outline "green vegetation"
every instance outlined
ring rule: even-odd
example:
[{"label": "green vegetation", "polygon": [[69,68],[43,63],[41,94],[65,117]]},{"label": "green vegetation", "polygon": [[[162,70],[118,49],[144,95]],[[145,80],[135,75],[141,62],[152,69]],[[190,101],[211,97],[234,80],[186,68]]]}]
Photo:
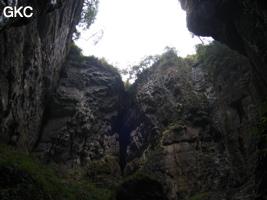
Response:
[{"label": "green vegetation", "polygon": [[82,49],[79,47],[72,41],[70,47],[69,51],[68,56],[72,61],[77,62],[78,65],[82,66],[86,63],[88,65],[93,64],[91,65],[95,65],[104,70],[112,73],[120,77],[120,74],[118,69],[109,64],[105,58],[98,58],[94,56],[84,56],[82,53]]},{"label": "green vegetation", "polygon": [[96,16],[98,12],[99,0],[84,0],[83,10],[81,14],[81,18],[79,24],[83,29],[89,29],[92,24],[94,23]]},{"label": "green vegetation", "polygon": [[132,85],[130,81],[130,78],[129,78],[125,81],[124,82],[124,87],[126,91],[129,90],[129,89],[131,86]]},{"label": "green vegetation", "polygon": [[266,132],[267,128],[267,97],[264,103],[263,101],[263,104],[261,106],[262,117],[260,122],[259,125],[259,131],[263,133],[264,132]]},{"label": "green vegetation", "polygon": [[0,177],[1,175],[0,184],[0,199],[5,200],[15,199],[19,200],[44,199],[51,199],[59,200],[63,199],[74,200],[78,199],[81,200],[106,200],[111,199],[113,194],[110,190],[97,187],[95,185],[90,179],[85,179],[84,176],[78,176],[77,173],[83,174],[83,171],[77,171],[65,169],[57,169],[40,162],[33,154],[27,155],[20,152],[16,148],[1,144],[0,147]]},{"label": "green vegetation", "polygon": [[113,66],[109,64],[108,63],[105,58],[98,58],[94,56],[87,56],[89,57],[84,57],[84,59],[86,62],[86,63],[90,65],[90,64],[95,65],[101,69],[105,71],[109,72],[120,77],[120,74],[118,69]]},{"label": "green vegetation", "polygon": [[184,64],[183,62],[183,58],[178,56],[177,50],[173,47],[167,47],[169,46],[165,47],[165,52],[160,56],[159,61],[158,61],[160,65],[169,67],[167,66],[179,65]]},{"label": "green vegetation", "polygon": [[177,51],[175,48],[166,46],[168,47],[165,47],[165,52],[161,55],[147,56],[142,59],[141,60],[137,65],[131,66],[124,70],[120,71],[123,75],[127,75],[129,77],[125,85],[126,85],[128,89],[129,84],[128,83],[144,76],[148,71],[148,70],[154,66],[161,66],[166,67],[180,64],[183,62],[183,58],[177,56]]},{"label": "green vegetation", "polygon": [[149,175],[148,173],[142,172],[137,172],[125,178],[123,182],[126,182],[134,180],[134,181],[137,180],[141,180],[145,178],[146,178],[150,179],[154,181],[158,181],[156,177],[157,176]]},{"label": "green vegetation", "polygon": [[163,134],[171,131],[178,132],[182,130],[186,130],[187,126],[186,128],[186,125],[180,124],[175,124],[171,123],[164,132]]},{"label": "green vegetation", "polygon": [[261,139],[261,143],[259,151],[264,155],[261,156],[266,156],[267,154],[267,99],[266,99],[261,106],[261,111],[262,115],[257,125],[252,128],[251,132]]},{"label": "green vegetation", "polygon": [[[84,30],[89,29],[90,27],[94,22],[96,18],[96,16],[98,12],[99,0],[84,0],[83,8],[80,19],[78,26],[82,28]],[[76,29],[73,36],[74,40],[79,39],[81,33]]]},{"label": "green vegetation", "polygon": [[213,194],[213,192],[208,192],[206,193],[197,195],[190,198],[188,199],[191,200],[206,200],[210,199],[210,198]]},{"label": "green vegetation", "polygon": [[141,60],[138,65],[131,66],[126,69],[120,71],[123,75],[127,75],[129,77],[128,79],[128,83],[131,80],[135,80],[142,73],[147,69],[151,67],[157,60],[158,62],[159,56],[157,55],[155,56],[147,56],[142,59]]},{"label": "green vegetation", "polygon": [[119,171],[116,171],[116,163],[114,166],[109,163],[104,161],[105,160],[94,160],[85,166],[83,169],[85,176],[86,176],[92,180],[97,187],[111,189],[109,190],[115,191],[116,188],[119,184],[121,177],[118,176]]},{"label": "green vegetation", "polygon": [[[214,41],[209,44],[210,45],[197,44],[195,48],[196,48],[196,58],[195,56],[196,61],[204,63],[205,66],[210,69],[212,68],[216,68],[217,64],[216,62],[222,62],[222,61],[227,59],[228,58],[227,55],[232,55],[232,50],[228,47],[227,46],[220,43],[221,42]],[[217,59],[219,58],[224,58],[222,59]]]},{"label": "green vegetation", "polygon": [[68,56],[71,60],[76,62],[77,64],[82,65],[84,56],[82,52],[82,49],[76,45],[72,40],[70,46],[68,54]]},{"label": "green vegetation", "polygon": [[14,147],[3,144],[0,144],[0,200],[7,200],[13,199],[22,200],[29,200],[33,199],[44,200],[48,199],[59,200],[113,200],[117,194],[117,199],[124,199],[129,197],[131,199],[141,199],[138,197],[144,197],[147,199],[154,199],[162,200],[166,199],[162,184],[153,176],[142,173],[137,173],[130,176],[121,181],[121,179],[115,171],[114,167],[103,160],[96,160],[81,168],[77,169],[68,169],[63,166],[60,166],[56,164],[45,164],[37,159],[35,154],[25,154]]},{"label": "green vegetation", "polygon": [[73,57],[80,58],[78,57],[83,57],[82,50],[80,47],[78,47],[72,40],[69,52],[69,54],[73,56]]}]

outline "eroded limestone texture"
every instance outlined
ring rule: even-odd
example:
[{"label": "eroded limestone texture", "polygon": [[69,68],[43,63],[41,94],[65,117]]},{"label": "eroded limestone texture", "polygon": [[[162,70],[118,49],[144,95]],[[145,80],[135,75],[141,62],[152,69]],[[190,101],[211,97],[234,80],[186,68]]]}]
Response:
[{"label": "eroded limestone texture", "polygon": [[257,105],[259,105],[259,95],[252,80],[249,61],[235,52],[232,52],[214,60],[212,66],[190,59],[182,60],[178,58],[167,61],[161,60],[139,78],[130,92],[128,106],[125,117],[123,134],[128,134],[128,144],[125,149],[126,163],[124,171],[124,176],[140,171],[157,176],[161,181],[169,195],[169,199],[186,199],[197,194],[213,192],[213,198],[252,199],[253,191],[244,189],[249,180],[253,181],[253,176],[255,175],[256,143],[255,135],[251,135],[250,129],[259,114]]},{"label": "eroded limestone texture", "polygon": [[84,165],[94,160],[100,159],[108,156],[105,160],[116,167],[118,170],[118,174],[120,174],[119,159],[119,141],[120,109],[122,106],[122,96],[124,93],[124,88],[119,74],[110,66],[104,64],[94,57],[89,57],[74,61],[69,57],[64,65],[61,73],[60,80],[55,92],[52,97],[46,112],[46,117],[39,142],[36,150],[42,154],[48,159],[61,163],[70,167],[75,167]]},{"label": "eroded limestone texture", "polygon": [[51,93],[58,81],[59,72],[68,50],[71,37],[75,27],[79,20],[79,16],[83,5],[82,0],[74,1],[70,0],[60,1],[55,5],[51,5],[51,1],[18,1],[23,5],[31,5],[34,9],[34,17],[22,22],[24,18],[14,19],[14,21],[1,24],[0,41],[1,44],[0,49],[0,100],[1,98],[0,107],[1,139],[9,143],[16,144],[26,151],[30,151],[35,144],[39,134],[43,115],[43,111]]}]

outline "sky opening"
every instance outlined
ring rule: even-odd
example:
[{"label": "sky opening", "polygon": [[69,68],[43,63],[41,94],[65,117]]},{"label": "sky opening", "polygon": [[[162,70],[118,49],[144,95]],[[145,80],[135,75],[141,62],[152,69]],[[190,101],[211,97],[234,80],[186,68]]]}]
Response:
[{"label": "sky opening", "polygon": [[[86,31],[82,31],[80,39],[76,41],[76,44],[83,49],[83,54],[87,56],[92,55],[100,58],[104,57],[109,63],[121,69],[137,64],[143,57],[151,55],[162,54],[166,46],[175,47],[178,52],[178,56],[184,57],[195,53],[195,45],[201,43],[200,39],[196,36],[192,38],[192,34],[188,30],[186,26],[186,13],[182,10],[178,0],[100,0],[98,13],[94,24]],[[203,41],[212,41],[208,38]]]}]

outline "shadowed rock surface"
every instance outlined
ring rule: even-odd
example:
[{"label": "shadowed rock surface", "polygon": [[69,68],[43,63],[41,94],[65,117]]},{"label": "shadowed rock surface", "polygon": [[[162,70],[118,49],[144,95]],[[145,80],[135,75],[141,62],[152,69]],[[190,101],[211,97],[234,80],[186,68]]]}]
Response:
[{"label": "shadowed rock surface", "polygon": [[[33,1],[29,4],[29,1],[19,1],[24,5],[32,5],[35,11],[34,17],[24,25],[17,22],[1,24],[0,41],[1,44],[0,49],[0,89],[1,87],[0,96],[1,100],[0,107],[1,112],[0,116],[1,130],[1,140],[20,146],[25,151],[31,151],[37,140],[41,125],[45,105],[47,102],[51,93],[58,81],[59,72],[66,56],[70,40],[75,27],[79,20],[79,16],[84,1],[80,0],[76,1],[67,0],[65,1],[59,1],[53,6],[50,1]],[[48,10],[52,11],[47,14]],[[26,18],[18,18],[22,20]],[[61,5],[59,9],[56,8]]]}]

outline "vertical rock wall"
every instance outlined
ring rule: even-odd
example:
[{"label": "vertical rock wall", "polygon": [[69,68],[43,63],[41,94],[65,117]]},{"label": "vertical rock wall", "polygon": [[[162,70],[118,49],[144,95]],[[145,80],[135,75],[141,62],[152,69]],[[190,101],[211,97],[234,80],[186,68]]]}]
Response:
[{"label": "vertical rock wall", "polygon": [[18,1],[22,5],[31,5],[34,9],[34,16],[30,19],[23,18],[15,19],[6,19],[1,22],[0,41],[1,44],[0,49],[0,100],[0,125],[1,127],[0,132],[1,140],[18,145],[26,151],[31,150],[37,140],[40,130],[44,107],[47,102],[50,95],[58,80],[59,71],[64,60],[68,49],[68,45],[76,24],[78,23],[83,4],[83,0],[72,1],[70,0],[53,2],[49,1]]},{"label": "vertical rock wall", "polygon": [[120,112],[122,105],[122,97],[124,92],[124,88],[118,72],[112,67],[107,64],[103,63],[94,57],[82,58],[75,60],[69,57],[65,63],[60,76],[60,80],[55,92],[52,97],[46,112],[46,116],[40,139],[35,151],[39,152],[49,160],[52,160],[65,165],[71,168],[84,165],[94,160],[98,160],[103,159],[117,169],[120,175],[119,158],[119,140]]},{"label": "vertical rock wall", "polygon": [[[252,199],[255,192],[256,155],[258,138],[251,133],[251,127],[257,124],[260,115],[259,110],[260,101],[266,96],[266,52],[265,43],[266,5],[257,1],[191,1],[181,1],[183,8],[187,10],[189,30],[199,35],[210,35],[249,57],[253,64],[252,67],[247,59],[232,51],[216,57],[212,62],[206,62],[198,58],[182,59],[175,57],[163,58],[143,73],[125,97],[122,83],[118,74],[108,65],[94,58],[69,57],[61,71],[73,30],[79,19],[83,1],[61,0],[63,1],[21,1],[23,5],[32,5],[35,11],[32,19],[1,19],[0,32],[0,74],[0,139],[8,143],[15,144],[25,151],[30,151],[34,146],[42,158],[72,167],[80,166],[94,160],[101,160],[111,165],[118,175],[122,172],[126,176],[139,172],[144,172],[160,180],[170,200],[185,199],[197,194],[205,194],[208,199]],[[44,109],[49,100],[48,106],[44,117]]]},{"label": "vertical rock wall", "polygon": [[200,36],[211,36],[216,40],[220,41],[243,54],[249,57],[251,62],[253,63],[252,68],[253,68],[252,72],[256,74],[255,78],[256,80],[257,86],[261,91],[262,100],[267,96],[267,80],[266,76],[267,72],[267,42],[266,38],[267,34],[267,5],[265,1],[255,0],[232,1],[214,0],[180,0],[182,8],[187,11],[187,25],[189,30],[193,33]]},{"label": "vertical rock wall", "polygon": [[[196,1],[192,0],[180,0],[182,8],[187,11],[187,23],[188,29],[196,35],[205,36],[212,36],[213,38],[226,44],[232,48],[237,50],[241,53],[249,58],[251,63],[252,72],[255,78],[256,87],[260,91],[261,101],[265,103],[267,94],[267,38],[267,5],[266,1],[258,0],[229,1],[219,0],[200,0]],[[263,174],[266,174],[267,157],[265,153],[263,153],[266,148],[266,138],[265,140],[263,135],[261,141],[259,145],[261,149],[259,153],[257,176],[257,180],[260,189],[259,193],[266,195],[267,177]],[[259,199],[263,198],[260,194],[258,198]],[[265,131],[262,135],[266,134]]]},{"label": "vertical rock wall", "polygon": [[120,134],[128,134],[129,140],[127,148],[125,148],[126,164],[123,175],[128,175],[136,172],[143,171],[158,177],[168,192],[169,199],[186,199],[197,194],[209,193],[213,198],[246,199],[251,199],[253,195],[254,184],[249,185],[249,181],[253,182],[255,174],[256,152],[256,136],[250,133],[251,128],[259,116],[259,108],[260,96],[254,84],[249,61],[235,52],[230,51],[215,59],[211,65],[191,59],[183,60],[176,57],[168,60],[161,60],[139,78],[132,89],[130,103],[125,115],[124,128]]}]

